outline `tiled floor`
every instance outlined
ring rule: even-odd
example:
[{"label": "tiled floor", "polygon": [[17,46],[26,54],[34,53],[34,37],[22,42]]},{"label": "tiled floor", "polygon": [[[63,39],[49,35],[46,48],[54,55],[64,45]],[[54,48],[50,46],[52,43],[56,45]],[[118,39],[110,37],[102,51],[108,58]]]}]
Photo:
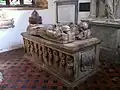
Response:
[{"label": "tiled floor", "polygon": [[[0,84],[0,90],[66,90],[66,89],[60,80],[56,78],[52,75],[42,70],[38,70],[31,62],[25,59],[24,59],[23,55],[24,55],[23,49],[17,49],[19,50],[15,50],[8,52],[7,52],[0,54],[0,71],[3,75],[3,80]],[[93,76],[88,78],[85,82],[78,86],[78,89],[76,87],[75,90],[119,90],[120,90],[120,68],[118,67],[112,67],[108,68],[108,66],[104,66],[104,64],[101,68],[101,71],[97,73]],[[0,78],[1,80],[1,76]]]}]

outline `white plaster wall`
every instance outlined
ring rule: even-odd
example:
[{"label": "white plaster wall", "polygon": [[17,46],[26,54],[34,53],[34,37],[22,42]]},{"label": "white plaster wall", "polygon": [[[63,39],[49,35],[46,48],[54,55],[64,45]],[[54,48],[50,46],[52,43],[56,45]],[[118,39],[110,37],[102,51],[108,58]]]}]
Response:
[{"label": "white plaster wall", "polygon": [[[14,49],[21,47],[22,47],[23,43],[22,37],[21,34],[20,36],[21,32],[27,31],[26,30],[28,23],[28,19],[31,14],[33,10],[18,10],[20,11],[16,10],[8,10],[7,13],[8,11],[9,15],[13,17],[15,22],[15,26],[14,28],[6,29],[0,29],[0,52],[8,51]],[[51,24],[55,23],[55,19],[54,16],[55,16],[53,8],[54,8],[53,1],[54,0],[48,0],[48,9],[42,10],[38,10],[39,14],[42,16],[43,20],[43,24]]]},{"label": "white plaster wall", "polygon": [[[15,26],[14,28],[6,29],[0,29],[0,53],[3,52],[7,51],[21,47],[22,47],[23,43],[22,37],[21,34],[20,36],[21,32],[27,31],[26,30],[28,23],[28,19],[31,14],[33,10],[24,10],[20,11],[16,10],[11,10],[6,12],[10,13],[8,14],[11,15],[13,18],[14,16]],[[48,9],[42,10],[38,10],[39,14],[42,16],[43,20],[43,24],[52,24],[56,22],[56,12],[55,5],[54,1],[56,0],[48,0]],[[78,17],[79,19],[83,18],[87,18],[89,14],[89,12],[79,12],[79,17]],[[79,2],[88,2],[91,0],[79,0]]]}]

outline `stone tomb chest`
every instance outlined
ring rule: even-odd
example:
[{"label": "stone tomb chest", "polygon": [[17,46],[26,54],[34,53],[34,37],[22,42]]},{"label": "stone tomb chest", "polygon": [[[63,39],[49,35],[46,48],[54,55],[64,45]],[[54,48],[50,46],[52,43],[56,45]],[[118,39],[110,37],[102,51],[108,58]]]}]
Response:
[{"label": "stone tomb chest", "polygon": [[94,38],[92,38],[84,40],[75,40],[74,42],[65,44],[61,44],[49,41],[40,37],[30,35],[26,32],[22,33],[22,34],[24,42],[25,54],[25,55],[27,59],[32,61],[38,68],[42,67],[43,69],[56,76],[66,85],[69,86],[74,87],[85,80],[86,80],[88,76],[90,76],[95,73],[95,72],[99,70],[98,68],[100,64],[99,61],[99,46],[100,42],[98,39]]}]

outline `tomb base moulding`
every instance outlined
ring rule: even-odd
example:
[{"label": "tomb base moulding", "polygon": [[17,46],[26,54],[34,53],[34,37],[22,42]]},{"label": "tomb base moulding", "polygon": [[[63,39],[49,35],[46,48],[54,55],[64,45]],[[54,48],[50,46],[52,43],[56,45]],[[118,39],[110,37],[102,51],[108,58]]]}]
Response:
[{"label": "tomb base moulding", "polygon": [[25,53],[25,57],[29,60],[31,60],[38,68],[42,68],[41,67],[48,72],[58,77],[66,86],[70,87],[74,87],[76,86],[88,78],[88,76],[90,76],[97,72],[99,69],[100,62],[99,61],[99,47],[100,41],[96,38],[91,38],[83,40],[75,40],[74,42],[65,44],[61,44],[49,41],[40,37],[33,36],[27,33],[28,32],[23,32],[21,35],[23,36]]}]

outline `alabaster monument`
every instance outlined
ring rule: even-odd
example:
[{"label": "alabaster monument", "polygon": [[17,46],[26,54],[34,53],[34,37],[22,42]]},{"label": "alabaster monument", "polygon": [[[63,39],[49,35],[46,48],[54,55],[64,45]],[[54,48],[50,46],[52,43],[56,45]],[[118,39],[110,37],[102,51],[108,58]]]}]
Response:
[{"label": "alabaster monument", "polygon": [[100,62],[99,61],[99,48],[100,40],[94,37],[91,37],[92,31],[91,33],[91,29],[88,23],[86,22],[82,22],[82,21],[78,24],[67,22],[69,23],[63,23],[49,24],[47,25],[38,23],[34,24],[36,23],[33,24],[33,22],[38,20],[38,22],[42,20],[36,19],[38,17],[39,19],[39,16],[34,10],[32,14],[33,15],[29,16],[35,19],[32,19],[32,23],[31,25],[31,20],[29,20],[30,24],[27,29],[27,31],[22,33],[23,40],[24,42],[25,58],[32,61],[36,66],[37,67],[41,69],[41,67],[48,72],[56,76],[68,87],[70,87],[69,90],[74,90],[73,86],[74,87],[81,83],[85,80],[90,76],[96,73],[99,69]]},{"label": "alabaster monument", "polygon": [[100,59],[103,60],[103,59],[110,63],[115,64],[120,64],[120,39],[119,41],[120,35],[120,11],[119,13],[120,7],[120,0],[91,0],[91,6],[90,15],[88,19],[86,19],[87,23],[88,21],[91,27],[92,32],[92,36],[95,37],[99,38],[102,42],[100,46],[101,46],[100,53]]},{"label": "alabaster monument", "polygon": [[120,1],[118,0],[91,0],[91,8],[90,17],[95,17],[96,18],[97,17],[102,18],[106,17],[108,19],[116,19],[118,15],[116,14],[118,14],[118,10],[120,3]]},{"label": "alabaster monument", "polygon": [[46,25],[40,26],[42,24],[42,20],[41,16],[39,16],[38,12],[35,10],[34,10],[29,18],[29,24],[27,28],[27,32],[31,35],[35,35],[43,37],[45,39],[53,41],[54,42],[61,43],[65,44],[63,43],[69,43],[74,42],[77,38],[77,40],[81,40],[88,39],[91,35],[91,31],[87,22],[80,22],[79,24],[69,23],[64,23],[64,24],[62,23],[47,25],[47,27],[44,26]]}]

